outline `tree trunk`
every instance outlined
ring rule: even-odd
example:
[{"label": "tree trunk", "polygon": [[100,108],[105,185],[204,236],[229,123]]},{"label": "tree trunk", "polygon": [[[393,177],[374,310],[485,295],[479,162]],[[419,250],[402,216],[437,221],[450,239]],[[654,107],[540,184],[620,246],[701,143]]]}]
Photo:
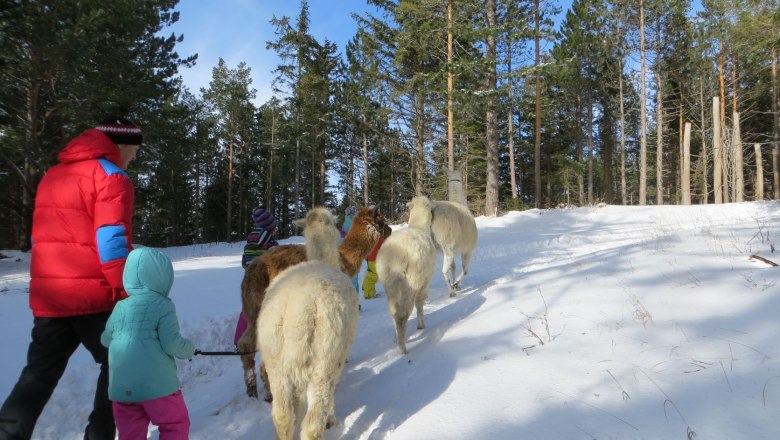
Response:
[{"label": "tree trunk", "polygon": [[301,195],[300,186],[300,134],[297,134],[295,144],[295,165],[294,188],[294,219],[298,219],[301,218],[300,211],[300,199]]},{"label": "tree trunk", "polygon": [[[369,180],[368,176],[369,174],[368,151],[368,139],[367,134],[363,131],[363,143],[362,148],[363,168],[363,206],[368,206],[369,202]],[[363,117],[364,123],[365,125],[365,117]]]},{"label": "tree trunk", "polygon": [[719,204],[723,203],[723,192],[724,192],[722,176],[723,172],[721,134],[720,102],[718,97],[712,97],[713,124],[713,175],[714,197],[714,203]]},{"label": "tree trunk", "polygon": [[232,213],[232,198],[233,166],[234,135],[230,134],[229,147],[228,170],[228,186],[228,192],[226,204],[226,241],[231,241],[231,231],[232,227],[231,223]]},{"label": "tree trunk", "polygon": [[706,124],[705,115],[704,84],[703,78],[700,75],[700,89],[701,131],[702,149],[700,157],[702,162],[703,167],[702,189],[703,195],[701,200],[701,204],[707,204],[709,195],[708,186],[708,156],[706,140]]},{"label": "tree trunk", "polygon": [[[662,76],[660,54],[655,67],[657,81],[656,102],[656,144],[657,148],[656,165],[656,205],[662,205],[664,201],[663,186],[663,149],[664,124],[663,101],[664,97],[663,92],[663,80]],[[657,45],[659,53],[661,49],[661,22],[659,19],[657,34]]]},{"label": "tree trunk", "polygon": [[275,146],[276,124],[276,114],[275,109],[272,112],[271,143],[270,144],[270,156],[266,186],[265,203],[266,208],[269,212],[273,212],[273,202],[272,193],[274,174]]},{"label": "tree trunk", "polygon": [[641,66],[640,81],[640,155],[639,202],[640,205],[646,205],[646,190],[647,168],[647,146],[646,129],[647,125],[646,116],[646,63],[644,27],[644,5],[643,0],[640,0],[639,4],[640,22],[640,62]]},{"label": "tree trunk", "polygon": [[690,147],[691,123],[684,123],[683,146],[683,154],[681,183],[682,201],[683,205],[691,205],[690,175]]},{"label": "tree trunk", "polygon": [[588,145],[587,168],[587,201],[589,205],[594,205],[593,180],[593,127],[593,104],[589,91],[588,102],[588,121],[587,125],[588,129]]},{"label": "tree trunk", "polygon": [[620,163],[621,183],[621,200],[623,205],[628,205],[626,182],[626,167],[625,130],[625,115],[623,90],[622,71],[623,67],[622,62],[622,58],[619,61],[619,94],[620,116],[620,157],[621,165]]},{"label": "tree trunk", "polygon": [[512,199],[518,199],[518,193],[516,181],[516,168],[514,150],[515,146],[514,141],[514,134],[513,113],[514,107],[513,103],[514,99],[513,94],[512,67],[512,41],[509,37],[507,44],[507,72],[509,73],[508,78],[508,99],[507,132],[510,175],[510,180]]},{"label": "tree trunk", "polygon": [[486,115],[486,143],[487,165],[485,211],[486,216],[491,217],[497,216],[498,210],[498,130],[496,97],[495,93],[497,86],[496,57],[496,40],[495,36],[496,26],[496,0],[487,0],[485,4],[488,25],[487,50],[487,56],[488,68],[486,77],[487,89],[490,93]]},{"label": "tree trunk", "polygon": [[776,200],[780,199],[780,116],[778,113],[778,100],[777,55],[777,49],[773,46],[771,50],[771,71],[772,93],[773,132],[772,165],[773,163],[773,193]]},{"label": "tree trunk", "polygon": [[[723,45],[723,41],[719,40],[719,52],[718,61],[719,69],[718,74],[719,78],[720,96],[719,127],[722,129],[725,125],[725,105],[726,101],[725,92],[725,58]],[[728,203],[729,199],[728,186],[728,176],[727,167],[728,165],[726,148],[720,145],[721,161],[722,172],[721,175],[722,203]],[[718,134],[720,140],[721,133]]]},{"label": "tree trunk", "polygon": [[453,100],[452,96],[454,87],[453,70],[453,33],[452,4],[453,0],[448,0],[447,7],[447,134],[448,156],[448,167],[451,172],[455,169],[454,162],[454,127]]},{"label": "tree trunk", "polygon": [[756,163],[755,190],[755,194],[754,196],[756,201],[760,201],[764,199],[764,178],[762,156],[761,150],[761,146],[758,142],[754,144]]},{"label": "tree trunk", "polygon": [[425,170],[424,129],[424,110],[425,104],[424,99],[424,95],[421,91],[417,91],[417,102],[415,127],[416,135],[416,174],[414,179],[415,185],[415,195],[418,196],[423,195]]},{"label": "tree trunk", "polygon": [[736,202],[744,202],[744,177],[743,156],[743,152],[741,140],[739,113],[735,112],[733,115],[733,133],[732,144],[734,185],[733,186],[734,195],[733,200]]},{"label": "tree trunk", "polygon": [[535,44],[535,67],[536,71],[535,80],[535,131],[534,154],[534,161],[535,207],[539,208],[541,204],[541,192],[542,188],[541,177],[541,97],[540,62],[540,0],[534,0],[535,26],[534,40]]}]

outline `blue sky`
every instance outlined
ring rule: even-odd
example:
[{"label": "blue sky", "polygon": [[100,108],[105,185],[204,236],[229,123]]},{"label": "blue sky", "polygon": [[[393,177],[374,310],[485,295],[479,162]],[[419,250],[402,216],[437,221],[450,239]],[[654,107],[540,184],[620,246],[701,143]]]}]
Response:
[{"label": "blue sky", "polygon": [[[180,13],[180,19],[173,27],[166,29],[164,33],[184,34],[184,41],[177,45],[177,52],[183,57],[198,53],[197,66],[180,71],[185,85],[194,93],[208,86],[211,79],[212,70],[217,64],[220,57],[225,60],[229,68],[236,68],[241,61],[245,62],[251,70],[253,82],[252,86],[257,90],[256,105],[260,105],[272,97],[271,84],[274,77],[272,73],[279,61],[274,51],[266,49],[266,42],[275,39],[274,28],[270,22],[273,17],[289,16],[294,22],[300,10],[300,0],[180,0],[176,8]],[[342,54],[346,44],[355,34],[357,27],[351,13],[362,14],[368,10],[377,11],[374,7],[366,4],[366,0],[309,0],[310,33],[322,43],[326,38],[337,45]],[[570,4],[570,0],[551,0],[565,10]]]},{"label": "blue sky", "polygon": [[[266,42],[274,39],[274,27],[269,23],[273,16],[289,16],[294,20],[300,9],[300,0],[222,0],[218,1],[196,0],[181,0],[176,8],[180,13],[180,21],[166,31],[184,35],[184,41],[177,45],[177,51],[182,57],[197,53],[199,58],[195,67],[180,71],[185,84],[194,94],[209,85],[212,71],[221,56],[230,68],[236,68],[241,61],[246,62],[252,73],[253,86],[257,91],[256,105],[262,104],[271,97],[272,72],[279,63],[275,52],[266,49]],[[327,39],[337,44],[341,53],[358,28],[350,15],[354,12],[362,13],[369,8],[364,0],[310,0],[310,33],[321,42]]]}]

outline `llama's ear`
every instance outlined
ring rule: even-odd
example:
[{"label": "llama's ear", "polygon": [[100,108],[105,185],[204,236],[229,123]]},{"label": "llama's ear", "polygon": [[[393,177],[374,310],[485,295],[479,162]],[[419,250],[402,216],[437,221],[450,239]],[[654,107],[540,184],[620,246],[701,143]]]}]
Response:
[{"label": "llama's ear", "polygon": [[304,219],[298,219],[293,221],[293,224],[297,227],[301,229],[304,229],[306,225],[306,220]]}]

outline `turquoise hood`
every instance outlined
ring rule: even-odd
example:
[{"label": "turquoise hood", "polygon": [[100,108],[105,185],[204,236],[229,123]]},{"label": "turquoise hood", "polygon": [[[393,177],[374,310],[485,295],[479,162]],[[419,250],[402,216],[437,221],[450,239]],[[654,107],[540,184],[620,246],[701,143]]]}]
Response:
[{"label": "turquoise hood", "polygon": [[123,282],[125,290],[129,296],[140,294],[144,294],[152,292],[168,297],[174,280],[172,264],[167,256],[152,248],[139,248],[132,251],[128,256],[126,260],[123,276]]}]

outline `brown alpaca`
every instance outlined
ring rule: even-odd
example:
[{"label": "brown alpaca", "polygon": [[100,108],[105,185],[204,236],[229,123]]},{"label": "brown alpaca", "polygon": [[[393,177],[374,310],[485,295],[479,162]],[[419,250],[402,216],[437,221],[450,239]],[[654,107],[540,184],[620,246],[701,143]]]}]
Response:
[{"label": "brown alpaca", "polygon": [[[254,259],[246,269],[241,285],[242,310],[247,323],[247,329],[238,343],[238,351],[243,352],[253,352],[257,349],[256,338],[256,323],[266,290],[271,281],[283,270],[306,260],[305,245],[280,245],[272,248],[260,257]],[[354,219],[351,227],[339,248],[341,270],[350,278],[354,277],[359,271],[363,261],[381,237],[387,238],[392,231],[377,208],[372,206],[360,210]],[[254,353],[241,356],[247,394],[251,397],[258,397]],[[261,362],[260,371],[266,401],[271,401],[271,394],[264,366]]]}]

